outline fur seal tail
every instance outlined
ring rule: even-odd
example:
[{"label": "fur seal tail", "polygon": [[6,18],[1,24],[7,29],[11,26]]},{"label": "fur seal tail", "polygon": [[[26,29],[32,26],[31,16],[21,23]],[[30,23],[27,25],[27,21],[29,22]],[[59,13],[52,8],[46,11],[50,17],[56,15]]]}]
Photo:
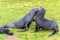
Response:
[{"label": "fur seal tail", "polygon": [[47,36],[50,37],[58,33],[59,29],[58,31],[58,26],[56,25],[55,24],[54,31],[51,35]]}]

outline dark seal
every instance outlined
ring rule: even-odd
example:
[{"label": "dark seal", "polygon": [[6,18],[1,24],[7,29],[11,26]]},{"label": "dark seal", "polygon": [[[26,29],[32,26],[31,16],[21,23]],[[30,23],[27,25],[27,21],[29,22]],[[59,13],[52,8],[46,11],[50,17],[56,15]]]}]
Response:
[{"label": "dark seal", "polygon": [[8,29],[1,27],[0,28],[0,34],[7,34],[12,36],[13,34],[13,32]]},{"label": "dark seal", "polygon": [[39,11],[36,15],[34,19],[35,23],[36,23],[36,27],[35,32],[40,31],[38,30],[42,28],[43,29],[55,30],[54,31],[51,35],[48,36],[51,36],[57,33],[58,31],[58,27],[57,23],[51,20],[50,20],[44,18],[46,11],[45,9],[41,7],[40,9],[39,7]]},{"label": "dark seal", "polygon": [[9,28],[10,27],[15,28],[19,28],[24,27],[24,29],[23,30],[19,30],[20,32],[27,31],[29,28],[29,26],[32,21],[34,17],[37,13],[39,10],[38,8],[33,8],[30,12],[21,19],[17,21],[10,24],[7,24],[3,27],[5,28]]}]

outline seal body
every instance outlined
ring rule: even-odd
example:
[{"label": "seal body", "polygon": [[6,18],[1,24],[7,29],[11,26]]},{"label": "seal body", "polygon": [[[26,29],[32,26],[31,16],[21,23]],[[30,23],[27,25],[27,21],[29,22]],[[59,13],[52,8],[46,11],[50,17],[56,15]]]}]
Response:
[{"label": "seal body", "polygon": [[9,28],[10,27],[15,28],[19,28],[24,27],[24,30],[21,31],[25,31],[29,29],[29,26],[32,21],[34,17],[37,13],[39,10],[38,8],[33,8],[30,12],[21,19],[17,21],[10,24],[7,24],[3,27],[5,28]]},{"label": "seal body", "polygon": [[36,23],[36,27],[35,32],[39,31],[40,28],[44,29],[53,30],[55,31],[50,35],[48,36],[51,36],[57,33],[58,31],[58,27],[57,23],[51,20],[45,19],[44,17],[46,12],[44,8],[40,8],[39,12],[37,13],[34,19],[35,23]]},{"label": "seal body", "polygon": [[1,27],[0,28],[0,34],[4,34],[13,35],[13,32],[8,29]]}]

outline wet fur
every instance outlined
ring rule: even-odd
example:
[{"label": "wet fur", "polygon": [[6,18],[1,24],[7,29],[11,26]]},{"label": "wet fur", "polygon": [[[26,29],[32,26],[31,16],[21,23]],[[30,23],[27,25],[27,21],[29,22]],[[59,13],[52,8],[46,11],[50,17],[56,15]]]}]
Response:
[{"label": "wet fur", "polygon": [[23,31],[27,31],[29,28],[29,26],[37,12],[39,11],[38,8],[33,8],[30,12],[21,19],[17,21],[10,24],[7,24],[3,27],[5,28],[9,28],[10,27],[15,28],[19,28],[24,27],[24,30],[19,30],[20,32]]},{"label": "wet fur", "polygon": [[1,27],[0,28],[0,34],[2,34],[13,35],[12,31],[11,31],[8,29]]},{"label": "wet fur", "polygon": [[49,37],[57,33],[58,31],[58,27],[57,23],[51,20],[49,20],[44,18],[46,11],[44,8],[40,8],[39,12],[37,13],[34,19],[35,23],[36,23],[36,27],[35,32],[39,31],[42,27],[42,29],[54,30],[54,32],[50,35],[49,36]]}]

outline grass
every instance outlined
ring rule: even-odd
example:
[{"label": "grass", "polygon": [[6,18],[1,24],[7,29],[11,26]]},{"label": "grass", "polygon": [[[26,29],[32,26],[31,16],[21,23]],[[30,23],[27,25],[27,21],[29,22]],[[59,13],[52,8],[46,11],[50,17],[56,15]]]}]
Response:
[{"label": "grass", "polygon": [[[46,13],[45,18],[48,18],[52,20],[56,21],[59,27],[59,31],[60,29],[60,24],[59,26],[60,22],[60,0],[0,0],[0,25],[2,26],[9,23],[14,22],[17,20],[18,20],[24,17],[32,8],[36,7],[40,7],[40,6],[45,8],[47,12]],[[41,30],[40,32],[34,33],[35,28],[35,24],[33,21],[31,25],[30,24],[30,29],[26,32],[18,32],[16,31],[20,29],[14,29],[10,28],[10,31],[11,29],[14,33],[15,34],[16,34],[19,40],[60,40],[60,33],[57,34],[51,37],[49,37],[47,36],[53,32],[54,31],[48,30]],[[8,37],[7,36],[6,34],[0,34],[0,40],[4,40]],[[4,37],[3,38],[3,36],[4,36]]]}]

